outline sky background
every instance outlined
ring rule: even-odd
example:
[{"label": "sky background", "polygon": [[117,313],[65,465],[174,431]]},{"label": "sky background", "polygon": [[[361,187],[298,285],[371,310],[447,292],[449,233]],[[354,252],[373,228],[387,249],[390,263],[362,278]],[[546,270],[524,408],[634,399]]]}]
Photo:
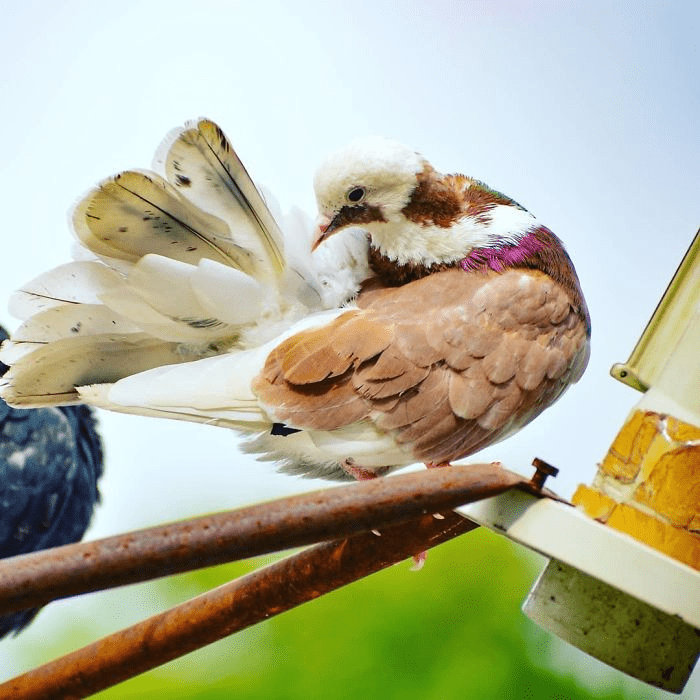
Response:
[{"label": "sky background", "polygon": [[[384,134],[416,148],[443,172],[466,172],[518,200],[563,240],[577,268],[593,319],[592,359],[586,374],[556,405],[519,434],[479,455],[529,475],[531,458],[538,455],[562,469],[552,488],[568,498],[579,482],[590,482],[599,461],[639,395],[608,377],[609,366],[626,359],[700,224],[700,10],[695,2],[667,2],[405,2],[382,0],[276,2],[21,2],[1,1],[0,35],[2,233],[5,250],[0,278],[0,319],[11,331],[17,324],[2,308],[11,292],[32,277],[69,259],[71,239],[65,212],[95,182],[122,169],[149,167],[154,150],[170,128],[203,115],[219,122],[255,180],[272,190],[284,209],[296,204],[313,215],[312,172],[325,153],[362,134]],[[313,488],[323,484],[276,474],[271,466],[238,454],[236,437],[224,429],[127,416],[101,414],[108,461],[102,488],[104,500],[89,535],[95,537]]]}]

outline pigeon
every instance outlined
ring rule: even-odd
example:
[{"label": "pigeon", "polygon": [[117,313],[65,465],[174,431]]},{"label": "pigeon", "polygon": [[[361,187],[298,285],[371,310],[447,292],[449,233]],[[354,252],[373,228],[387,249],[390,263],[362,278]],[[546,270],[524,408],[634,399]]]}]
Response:
[{"label": "pigeon", "polygon": [[[0,559],[80,541],[84,535],[100,497],[98,483],[103,471],[103,451],[92,410],[86,406],[51,407],[35,409],[15,409],[0,400]],[[0,639],[11,633],[17,634],[31,622],[40,610],[36,608],[0,616]],[[0,326],[0,339],[8,338],[7,333]],[[0,372],[8,370],[6,366],[0,364]]]},{"label": "pigeon", "polygon": [[526,425],[581,377],[589,357],[590,319],[575,269],[560,240],[517,202],[468,176],[439,174],[420,153],[388,139],[361,138],[326,158],[313,179],[319,214],[314,223],[296,209],[283,217],[270,196],[257,188],[219,126],[202,118],[170,133],[156,153],[153,171],[128,171],[105,180],[79,201],[72,214],[73,230],[79,244],[75,260],[33,279],[14,295],[9,308],[24,321],[0,356],[11,367],[0,388],[1,395],[13,406],[84,403],[112,410],[226,426],[245,436],[241,448],[289,473],[334,479],[372,478],[410,464],[445,465],[503,439]]}]

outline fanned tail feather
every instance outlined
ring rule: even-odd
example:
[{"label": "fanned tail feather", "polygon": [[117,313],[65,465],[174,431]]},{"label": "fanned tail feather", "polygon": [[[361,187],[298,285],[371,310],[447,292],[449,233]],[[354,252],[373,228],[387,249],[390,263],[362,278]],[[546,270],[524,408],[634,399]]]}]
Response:
[{"label": "fanned tail feather", "polygon": [[11,368],[1,380],[2,395],[6,402],[12,405],[25,408],[52,405],[81,403],[77,387],[94,383],[114,382],[120,379],[161,365],[188,362],[202,357],[201,352],[193,352],[177,343],[167,343],[144,333],[112,335],[103,334],[74,338],[65,338],[46,344],[32,344],[29,350],[14,362],[12,356],[16,349],[15,343],[4,344],[0,359],[6,363],[13,362]]},{"label": "fanned tail feather", "polygon": [[[153,165],[164,172],[166,178],[196,206],[224,221],[242,246],[250,252],[253,259],[253,270],[245,270],[262,280],[282,275],[285,265],[281,231],[259,191],[221,129],[214,123],[206,119],[199,119],[173,131],[168,135],[156,153]],[[222,197],[222,191],[228,192],[231,197]],[[233,200],[237,206],[231,206]]]},{"label": "fanned tail feather", "polygon": [[[353,296],[366,273],[366,236],[355,231],[339,236],[313,258],[309,254],[311,221],[296,209],[285,219],[282,229],[219,126],[202,118],[170,132],[156,153],[153,171],[128,170],[103,181],[75,204],[71,218],[74,234],[80,245],[75,261],[54,268],[27,283],[10,300],[10,312],[24,321],[0,351],[0,360],[12,366],[1,382],[0,393],[8,403],[22,407],[85,402],[115,410],[225,424],[248,430],[270,424],[250,392],[242,399],[222,377],[234,373],[249,383],[265,360],[251,354],[310,314],[337,308]],[[159,378],[173,371],[181,390],[177,396]],[[212,375],[210,362],[218,356],[227,360]],[[337,255],[330,264],[327,255]]]}]

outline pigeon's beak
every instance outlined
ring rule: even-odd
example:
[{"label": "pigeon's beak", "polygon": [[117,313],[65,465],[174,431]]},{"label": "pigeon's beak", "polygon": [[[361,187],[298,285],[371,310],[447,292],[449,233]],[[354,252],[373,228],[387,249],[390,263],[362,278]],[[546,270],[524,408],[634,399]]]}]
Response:
[{"label": "pigeon's beak", "polygon": [[335,227],[333,225],[333,219],[329,216],[325,214],[319,214],[315,222],[314,231],[314,237],[312,243],[311,250],[312,252],[335,231]]}]

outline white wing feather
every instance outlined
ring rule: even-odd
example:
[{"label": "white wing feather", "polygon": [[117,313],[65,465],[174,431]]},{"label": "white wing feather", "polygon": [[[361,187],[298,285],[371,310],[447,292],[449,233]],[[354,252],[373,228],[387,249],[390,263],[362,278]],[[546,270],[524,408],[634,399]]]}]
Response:
[{"label": "white wing feather", "polygon": [[272,340],[252,349],[226,353],[182,364],[161,366],[130,375],[108,386],[94,387],[77,387],[83,398],[94,397],[104,407],[123,412],[139,412],[141,408],[148,411],[149,415],[176,414],[204,419],[214,419],[248,431],[260,430],[263,424],[268,427],[273,422],[265,413],[251,389],[252,380],[262,369],[268,355],[276,344],[299,331],[324,325],[348,309],[336,309],[313,314],[297,322]]}]

